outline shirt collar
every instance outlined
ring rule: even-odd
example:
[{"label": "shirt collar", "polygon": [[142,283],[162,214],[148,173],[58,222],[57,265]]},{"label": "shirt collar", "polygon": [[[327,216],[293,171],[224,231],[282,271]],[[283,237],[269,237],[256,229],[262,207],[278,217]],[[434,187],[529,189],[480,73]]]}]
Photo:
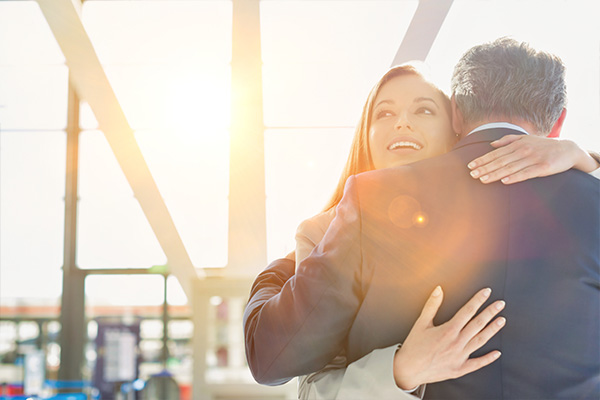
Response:
[{"label": "shirt collar", "polygon": [[524,133],[525,134],[529,134],[528,132],[521,127],[511,123],[505,122],[491,122],[493,123],[488,123],[480,126],[471,131],[467,136],[479,131],[487,129],[498,128],[506,128],[516,130]]}]

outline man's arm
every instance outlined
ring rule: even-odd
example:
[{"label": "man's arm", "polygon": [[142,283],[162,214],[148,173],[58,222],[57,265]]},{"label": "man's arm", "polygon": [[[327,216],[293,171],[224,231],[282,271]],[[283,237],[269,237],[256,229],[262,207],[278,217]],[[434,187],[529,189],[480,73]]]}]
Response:
[{"label": "man's arm", "polygon": [[[294,274],[295,266],[295,262],[288,258],[282,258],[274,261],[262,272],[256,278],[251,289],[249,300],[244,313],[244,331],[246,346],[246,355],[250,368],[253,373],[260,368],[258,355],[254,354],[256,347],[254,343],[257,333],[257,326],[259,323],[262,308],[267,301],[277,296],[280,292],[283,286]],[[272,384],[282,384],[286,382],[291,378],[276,382],[272,382]]]},{"label": "man's arm", "polygon": [[246,337],[246,354],[252,374],[259,383],[274,385],[281,384],[296,376],[307,374],[319,370],[341,350],[343,342],[359,308],[361,296],[360,217],[354,177],[347,182],[343,198],[336,210],[336,216],[320,244],[310,256],[299,264],[295,275],[290,278],[289,266],[278,272],[269,269],[259,275],[253,287],[250,301],[244,315],[244,325]]}]

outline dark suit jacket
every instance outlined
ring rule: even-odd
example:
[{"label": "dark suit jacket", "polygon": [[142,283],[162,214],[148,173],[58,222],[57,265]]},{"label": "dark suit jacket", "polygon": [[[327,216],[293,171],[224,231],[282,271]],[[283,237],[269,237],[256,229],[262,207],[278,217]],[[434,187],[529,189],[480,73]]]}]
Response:
[{"label": "dark suit jacket", "polygon": [[493,292],[490,302],[501,297],[506,300],[507,326],[475,356],[499,348],[502,358],[490,366],[460,379],[429,385],[426,392],[428,398],[461,399],[600,398],[600,182],[587,174],[573,171],[508,186],[499,183],[484,185],[469,177],[466,163],[491,149],[489,142],[513,131],[502,128],[475,133],[460,141],[453,151],[445,155],[406,166],[370,172],[349,179],[335,218],[323,240],[310,257],[299,265],[296,276],[288,280],[279,293],[261,307],[260,322],[253,338],[254,360],[249,361],[257,379],[266,383],[278,383],[290,377],[319,369],[345,345],[351,362],[375,349],[403,341],[435,284],[443,285],[446,299],[436,322],[445,322],[479,289],[490,286]]}]

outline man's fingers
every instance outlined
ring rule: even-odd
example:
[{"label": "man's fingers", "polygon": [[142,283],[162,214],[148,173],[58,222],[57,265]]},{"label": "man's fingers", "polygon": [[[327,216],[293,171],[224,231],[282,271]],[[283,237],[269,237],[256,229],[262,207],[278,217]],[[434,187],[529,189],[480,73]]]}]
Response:
[{"label": "man's fingers", "polygon": [[433,325],[433,320],[442,303],[443,297],[443,291],[441,287],[437,286],[433,291],[426,302],[419,317],[415,323],[414,326],[420,325],[425,326],[429,326]]},{"label": "man's fingers", "polygon": [[455,329],[462,330],[473,317],[481,306],[485,303],[489,297],[491,293],[491,288],[486,288],[481,290],[472,297],[454,316],[448,323],[452,325]]}]

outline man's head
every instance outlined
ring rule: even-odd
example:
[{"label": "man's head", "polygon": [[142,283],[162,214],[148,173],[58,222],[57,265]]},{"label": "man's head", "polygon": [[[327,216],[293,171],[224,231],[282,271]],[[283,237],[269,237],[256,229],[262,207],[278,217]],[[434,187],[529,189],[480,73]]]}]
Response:
[{"label": "man's head", "polygon": [[548,53],[534,50],[526,43],[522,43],[510,38],[500,38],[493,42],[476,46],[467,51],[461,58],[455,67],[451,83],[453,107],[458,109],[454,115],[454,128],[459,133],[466,134],[471,129],[488,122],[511,122],[522,126],[527,124],[532,134],[556,136],[562,125],[566,103],[565,67],[558,57]]}]

